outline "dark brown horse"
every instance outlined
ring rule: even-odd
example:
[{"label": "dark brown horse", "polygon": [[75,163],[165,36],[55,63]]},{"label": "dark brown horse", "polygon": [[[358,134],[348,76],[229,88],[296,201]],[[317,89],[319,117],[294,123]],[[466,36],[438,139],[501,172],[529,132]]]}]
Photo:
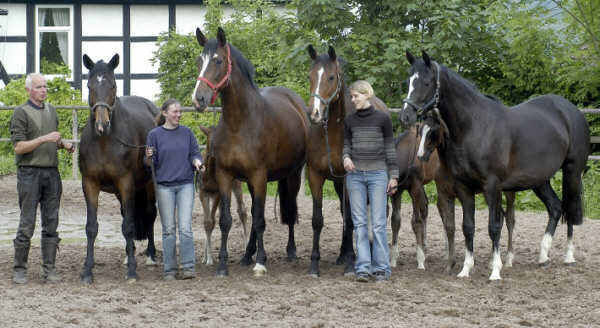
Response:
[{"label": "dark brown horse", "polygon": [[[413,126],[398,137],[396,141],[396,152],[400,179],[397,192],[392,196],[393,211],[391,219],[392,233],[391,266],[396,267],[399,253],[398,234],[401,224],[401,216],[400,212],[403,192],[407,190],[412,200],[413,212],[411,223],[416,240],[417,268],[425,270],[426,230],[428,211],[428,200],[423,186],[434,180],[437,192],[437,207],[443,223],[446,235],[447,264],[445,272],[450,273],[455,264],[455,246],[454,242],[455,226],[455,200],[457,196],[454,188],[455,184],[450,173],[444,164],[440,162],[436,148],[444,142],[442,131],[439,125],[433,128],[426,124],[418,124]],[[504,192],[507,202],[506,216],[507,226],[509,235],[507,261],[506,266],[512,266],[512,261],[514,257],[512,240],[514,223],[514,192]]]},{"label": "dark brown horse", "polygon": [[89,70],[88,84],[89,92],[90,117],[82,133],[79,160],[79,165],[82,176],[82,185],[87,207],[87,221],[86,225],[87,243],[87,254],[81,278],[84,283],[93,283],[94,244],[98,231],[97,212],[99,191],[115,194],[121,205],[121,213],[123,217],[122,231],[126,241],[126,249],[128,266],[127,280],[137,280],[134,240],[148,239],[147,255],[155,261],[155,249],[153,235],[153,227],[156,216],[155,196],[150,173],[143,165],[144,148],[147,133],[155,126],[155,117],[160,111],[150,100],[139,97],[117,97],[114,70],[119,61],[119,56],[115,55],[108,64],[101,60],[95,63],[85,54],[82,61]]},{"label": "dark brown horse", "polygon": [[196,30],[197,41],[204,49],[198,60],[199,77],[192,96],[195,107],[201,112],[220,93],[222,103],[223,113],[214,133],[213,151],[216,162],[216,177],[221,198],[220,215],[220,225],[222,236],[217,275],[228,275],[227,265],[228,259],[227,242],[232,220],[230,212],[230,195],[234,179],[246,181],[252,197],[252,225],[250,238],[241,264],[250,265],[253,253],[257,252],[254,270],[255,275],[260,276],[266,273],[266,254],[263,243],[265,224],[264,214],[267,181],[278,181],[278,189],[282,222],[289,226],[287,253],[288,259],[296,259],[296,248],[294,238],[294,225],[297,221],[298,215],[296,197],[300,188],[301,178],[301,170],[305,163],[309,123],[306,113],[306,107],[302,98],[289,89],[277,87],[258,88],[253,81],[254,67],[234,46],[227,43],[224,31],[219,27],[216,39],[207,40],[200,30]]},{"label": "dark brown horse", "polygon": [[[308,51],[312,64],[309,74],[311,96],[308,105],[311,110],[311,120],[315,123],[310,128],[308,148],[308,176],[313,202],[313,215],[312,219],[313,233],[313,246],[309,274],[313,276],[319,276],[319,268],[320,252],[319,247],[321,231],[323,227],[322,201],[323,195],[323,185],[326,179],[332,181],[339,199],[344,223],[340,254],[336,262],[338,264],[346,263],[345,274],[351,274],[354,270],[355,253],[352,245],[353,226],[348,197],[343,205],[344,183],[345,172],[342,162],[343,138],[343,121],[346,116],[355,112],[344,77],[344,61],[337,57],[334,48],[330,46],[327,54],[318,55],[313,46],[309,45]],[[371,102],[376,109],[389,113],[385,104],[376,97],[372,97]],[[344,205],[347,210],[344,214]]]},{"label": "dark brown horse", "polygon": [[[431,60],[425,52],[420,59],[416,59],[407,51],[407,59],[411,65],[409,91],[401,116],[404,125],[415,123],[417,115],[433,117],[437,114],[448,128],[443,147],[437,147],[439,155],[456,182],[456,188],[463,207],[463,233],[465,237],[466,251],[465,261],[459,277],[468,277],[474,264],[473,251],[474,221],[474,195],[480,192],[484,194],[489,210],[489,233],[492,244],[492,272],[489,280],[501,279],[500,273],[502,266],[499,249],[500,236],[503,220],[501,205],[501,192],[532,189],[545,205],[550,216],[541,245],[539,264],[545,264],[549,260],[548,253],[557,224],[561,216],[567,223],[567,248],[565,263],[574,265],[573,226],[583,223],[582,190],[582,178],[590,148],[589,127],[583,114],[569,101],[557,95],[544,95],[510,108],[481,94],[474,85],[453,71]],[[550,183],[550,179],[558,170],[562,170],[563,201],[557,196]]]},{"label": "dark brown horse", "polygon": [[[215,177],[216,164],[214,156],[211,153],[211,135],[215,127],[208,128],[201,125],[198,127],[206,136],[206,148],[202,155],[204,162],[205,169],[201,176],[197,181],[197,187],[199,198],[203,208],[204,224],[206,239],[204,250],[204,256],[202,262],[208,265],[213,265],[211,236],[214,228],[216,211],[220,204],[220,198],[218,186]],[[247,218],[246,210],[243,199],[242,182],[238,180],[234,180],[232,184],[232,190],[236,199],[238,216],[243,229],[243,240],[247,242],[247,230],[246,226]]]}]

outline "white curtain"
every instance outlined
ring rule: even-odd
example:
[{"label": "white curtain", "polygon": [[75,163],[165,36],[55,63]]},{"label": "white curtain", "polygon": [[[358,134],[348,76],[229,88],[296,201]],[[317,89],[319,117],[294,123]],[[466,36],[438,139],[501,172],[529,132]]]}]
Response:
[{"label": "white curtain", "polygon": [[[55,26],[69,26],[69,9],[59,8],[61,9],[51,9],[53,21]],[[68,33],[56,33],[59,48],[62,59],[65,64],[68,65]]]}]

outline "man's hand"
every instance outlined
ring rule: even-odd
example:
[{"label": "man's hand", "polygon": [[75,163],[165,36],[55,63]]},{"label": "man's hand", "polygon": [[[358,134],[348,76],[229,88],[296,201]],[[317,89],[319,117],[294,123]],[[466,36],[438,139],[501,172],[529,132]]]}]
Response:
[{"label": "man's hand", "polygon": [[54,142],[59,143],[61,140],[61,136],[60,132],[56,131],[54,132],[52,132],[43,136],[43,141],[46,142]]},{"label": "man's hand", "polygon": [[349,157],[346,157],[343,162],[344,169],[348,172],[354,171],[355,169],[355,167],[352,161]]}]

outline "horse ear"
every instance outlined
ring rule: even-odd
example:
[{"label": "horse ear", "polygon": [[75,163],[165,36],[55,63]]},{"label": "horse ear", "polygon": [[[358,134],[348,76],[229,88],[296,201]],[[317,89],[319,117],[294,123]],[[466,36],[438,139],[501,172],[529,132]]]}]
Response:
[{"label": "horse ear", "polygon": [[220,27],[219,26],[217,34],[217,38],[220,47],[224,47],[226,44],[226,38],[224,30]]},{"label": "horse ear", "polygon": [[83,57],[83,63],[84,65],[88,70],[92,70],[95,65],[95,64],[87,54],[84,54]]},{"label": "horse ear", "polygon": [[200,46],[204,47],[207,41],[206,37],[204,35],[198,27],[196,30],[196,36],[197,42],[198,42]]},{"label": "horse ear", "polygon": [[199,128],[207,137],[210,136],[211,130],[208,128],[202,125],[199,125]]},{"label": "horse ear", "polygon": [[335,61],[337,57],[336,54],[335,49],[331,46],[329,46],[328,50],[328,54],[331,60],[334,61]]},{"label": "horse ear", "polygon": [[422,57],[427,67],[431,67],[431,61],[429,56],[423,49],[422,53]]},{"label": "horse ear", "polygon": [[308,53],[310,57],[312,60],[316,60],[317,54],[317,53],[312,44],[309,44],[309,46],[307,48]]},{"label": "horse ear", "polygon": [[118,66],[119,62],[119,55],[117,54],[115,54],[111,59],[109,63],[108,62],[108,66],[112,68],[113,70]]},{"label": "horse ear", "polygon": [[415,61],[415,59],[413,55],[407,50],[406,51],[406,57],[409,63],[409,64],[413,65],[413,64]]}]

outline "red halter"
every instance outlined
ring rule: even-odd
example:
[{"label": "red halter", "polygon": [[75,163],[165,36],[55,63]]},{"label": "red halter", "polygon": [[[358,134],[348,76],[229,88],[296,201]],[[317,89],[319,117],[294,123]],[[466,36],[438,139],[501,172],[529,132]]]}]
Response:
[{"label": "red halter", "polygon": [[213,94],[211,98],[211,105],[213,105],[216,99],[217,93],[218,93],[220,88],[228,81],[231,74],[232,69],[232,65],[230,53],[230,48],[228,43],[226,46],[227,51],[227,55],[228,65],[227,74],[215,85],[210,81],[207,78],[199,76],[196,80],[203,81],[213,90]]}]

